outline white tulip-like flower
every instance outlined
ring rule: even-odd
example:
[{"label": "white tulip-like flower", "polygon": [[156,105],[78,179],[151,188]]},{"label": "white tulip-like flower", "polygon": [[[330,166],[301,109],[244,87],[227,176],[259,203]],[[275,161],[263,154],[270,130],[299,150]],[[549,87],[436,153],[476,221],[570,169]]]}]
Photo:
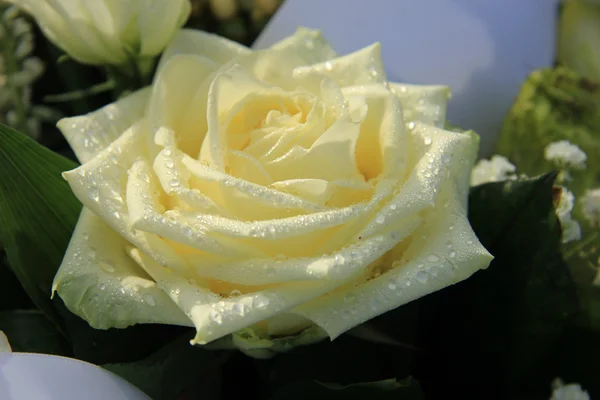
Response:
[{"label": "white tulip-like flower", "polygon": [[195,326],[197,333],[192,343],[205,344],[248,327],[260,338],[292,335],[319,327],[333,338],[364,321],[466,278],[489,263],[492,258],[476,237],[465,215],[470,173],[478,149],[475,136],[443,130],[448,89],[440,86],[418,86],[387,82],[378,43],[345,56],[338,56],[317,31],[303,29],[267,50],[254,51],[222,38],[197,31],[181,30],[163,54],[153,85],[90,114],[60,121],[59,126],[83,165],[64,174],[73,191],[85,206],[53,286],[69,309],[99,328],[124,327],[138,323],[159,323]]},{"label": "white tulip-like flower", "polygon": [[76,60],[82,63],[96,65],[117,65],[125,63],[131,58],[151,57],[161,52],[177,30],[185,23],[191,11],[190,0],[8,0],[24,9],[34,17],[44,34],[55,44]]}]

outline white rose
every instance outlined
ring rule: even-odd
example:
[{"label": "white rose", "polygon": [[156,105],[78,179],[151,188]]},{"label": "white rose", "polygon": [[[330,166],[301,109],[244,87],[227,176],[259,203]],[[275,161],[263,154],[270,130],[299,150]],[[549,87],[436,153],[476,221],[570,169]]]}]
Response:
[{"label": "white rose", "polygon": [[177,29],[185,23],[191,11],[190,0],[17,0],[8,0],[23,8],[34,17],[45,35],[55,44],[79,62],[96,65],[107,64],[124,64],[130,58],[154,56],[162,51]]},{"label": "white rose", "polygon": [[265,51],[254,51],[222,38],[197,31],[180,31],[165,51],[152,86],[85,116],[64,119],[58,124],[83,165],[63,175],[85,207],[53,286],[70,310],[97,328],[120,328],[139,323],[158,323],[194,326],[198,332],[192,342],[203,344],[250,326],[259,337],[297,333],[307,327],[320,326],[332,339],[362,322],[466,278],[489,263],[492,258],[475,237],[465,214],[470,173],[477,151],[477,140],[470,135],[443,130],[448,89],[440,86],[414,86],[387,82],[377,44],[339,58],[318,32],[304,29]]}]

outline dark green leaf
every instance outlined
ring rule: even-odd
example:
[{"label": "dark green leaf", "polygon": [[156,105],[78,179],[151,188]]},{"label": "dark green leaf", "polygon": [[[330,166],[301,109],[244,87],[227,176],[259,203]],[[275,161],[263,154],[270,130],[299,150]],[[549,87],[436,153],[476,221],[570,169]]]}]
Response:
[{"label": "dark green leaf", "polygon": [[142,390],[155,400],[171,400],[183,394],[190,396],[197,393],[199,398],[210,400],[220,398],[220,382],[219,375],[221,367],[231,353],[227,351],[216,351],[206,350],[198,346],[192,346],[189,341],[194,335],[187,334],[169,344],[150,356],[138,362],[104,365],[105,368],[127,380]]},{"label": "dark green leaf", "polygon": [[[566,325],[579,309],[572,279],[560,253],[561,229],[553,209],[552,188],[555,175],[550,174],[538,178],[487,184],[472,188],[469,200],[469,218],[474,229],[483,244],[495,257],[488,269],[478,272],[469,279],[426,298],[423,302],[422,347],[425,351],[419,361],[419,372],[416,376],[433,397],[444,395],[449,397],[464,396],[471,398],[514,398],[533,367],[539,364],[559,339]],[[536,392],[543,393],[548,390],[547,381]]]},{"label": "dark green leaf", "polygon": [[26,352],[52,354],[66,356],[72,356],[68,344],[63,336],[57,329],[55,325],[39,311],[35,310],[14,310],[0,312],[0,331],[4,332],[8,338],[13,351],[18,352]]},{"label": "dark green leaf", "polygon": [[78,217],[81,206],[61,176],[62,172],[76,167],[74,163],[54,153],[27,137],[3,125],[0,125],[0,240],[6,252],[10,266],[35,305],[56,323],[60,325],[60,319],[50,300],[50,295],[52,280],[63,256]]},{"label": "dark green leaf", "polygon": [[271,400],[279,400],[310,399],[317,400],[321,399],[334,400],[360,400],[364,399],[377,400],[420,400],[424,398],[419,385],[413,378],[408,378],[400,381],[393,379],[375,382],[361,383],[344,386],[320,383],[316,381],[302,381],[291,384],[277,391],[271,398]]},{"label": "dark green leaf", "polygon": [[4,254],[0,252],[0,311],[20,309],[29,309],[34,308],[34,306],[12,270],[8,267],[8,263]]}]

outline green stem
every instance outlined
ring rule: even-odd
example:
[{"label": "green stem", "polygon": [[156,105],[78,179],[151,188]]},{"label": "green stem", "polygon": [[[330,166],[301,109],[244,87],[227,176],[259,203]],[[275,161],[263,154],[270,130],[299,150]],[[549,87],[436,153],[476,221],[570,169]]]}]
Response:
[{"label": "green stem", "polygon": [[94,95],[108,91],[113,90],[116,86],[114,81],[108,80],[108,81],[92,86],[88,88],[60,94],[54,95],[49,95],[44,97],[44,102],[53,103],[64,102],[78,100]]},{"label": "green stem", "polygon": [[139,89],[146,86],[150,83],[153,60],[143,59],[129,58],[127,62],[123,64],[115,66],[107,66],[107,73],[109,80],[114,82],[113,95],[115,99],[117,99],[128,93]]},{"label": "green stem", "polygon": [[596,231],[597,232],[593,232],[587,236],[588,237],[583,240],[579,241],[577,245],[564,253],[564,260],[567,261],[577,254],[579,252],[592,243],[596,242],[598,239],[598,232]]}]

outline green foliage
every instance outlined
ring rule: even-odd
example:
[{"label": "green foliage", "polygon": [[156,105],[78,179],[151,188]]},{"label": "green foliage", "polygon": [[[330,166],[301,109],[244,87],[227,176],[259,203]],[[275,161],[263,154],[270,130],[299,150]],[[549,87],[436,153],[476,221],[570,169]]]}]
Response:
[{"label": "green foliage", "polygon": [[[483,244],[495,257],[488,269],[478,272],[469,279],[423,299],[421,311],[423,322],[421,329],[423,335],[419,344],[423,351],[419,360],[418,371],[415,375],[433,398],[440,398],[444,393],[450,398],[514,399],[527,390],[524,384],[531,385],[532,371],[556,346],[566,326],[576,315],[579,309],[574,286],[568,268],[562,259],[560,251],[561,229],[553,210],[552,188],[555,175],[551,174],[532,179],[485,184],[472,189],[469,198],[469,218],[474,229]],[[551,378],[537,383],[535,393],[545,393]]]}]

